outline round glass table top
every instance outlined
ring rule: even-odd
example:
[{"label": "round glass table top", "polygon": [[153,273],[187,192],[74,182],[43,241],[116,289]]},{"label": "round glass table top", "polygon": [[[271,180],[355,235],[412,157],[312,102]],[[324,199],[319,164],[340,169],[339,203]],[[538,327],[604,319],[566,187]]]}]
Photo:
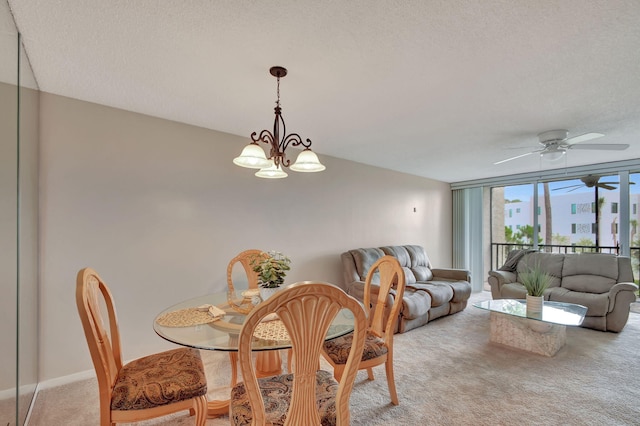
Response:
[{"label": "round glass table top", "polygon": [[[187,300],[172,306],[159,313],[154,320],[153,328],[160,337],[177,344],[184,346],[207,350],[237,351],[237,337],[241,329],[247,314],[247,310],[238,308],[247,306],[245,296],[226,292],[221,292],[206,295]],[[292,343],[286,338],[281,336],[284,328],[278,319],[270,321],[266,320],[261,324],[266,331],[263,335],[254,339],[253,350],[272,350],[290,348]],[[326,341],[350,333],[354,328],[354,318],[350,310],[342,309],[336,316],[327,333]],[[161,325],[166,317],[173,317],[188,318],[184,321],[175,323],[188,324],[180,326],[173,326]],[[207,317],[206,313],[209,306],[213,306],[210,312],[220,314],[220,318],[213,321]],[[254,299],[252,303],[256,304],[260,301]],[[188,325],[193,318],[194,325]]]}]

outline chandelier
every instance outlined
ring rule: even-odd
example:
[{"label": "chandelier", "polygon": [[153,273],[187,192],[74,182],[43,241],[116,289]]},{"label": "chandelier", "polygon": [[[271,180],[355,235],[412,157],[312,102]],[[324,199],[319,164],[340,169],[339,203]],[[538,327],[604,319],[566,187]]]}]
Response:
[{"label": "chandelier", "polygon": [[[258,177],[275,179],[288,177],[287,173],[282,170],[282,166],[287,167],[294,171],[301,172],[317,172],[325,170],[325,166],[321,164],[316,154],[310,149],[311,143],[310,139],[303,140],[297,133],[286,134],[286,126],[281,113],[280,100],[280,78],[286,76],[288,70],[279,66],[275,66],[270,69],[270,74],[277,78],[277,96],[273,132],[265,129],[261,131],[259,135],[255,131],[251,135],[252,142],[243,149],[241,155],[233,160],[234,164],[243,167],[261,169],[254,174]],[[304,147],[293,164],[287,157],[285,150],[290,146],[296,147],[300,145]],[[257,143],[262,142],[268,144],[270,149],[268,158],[263,150]]]}]

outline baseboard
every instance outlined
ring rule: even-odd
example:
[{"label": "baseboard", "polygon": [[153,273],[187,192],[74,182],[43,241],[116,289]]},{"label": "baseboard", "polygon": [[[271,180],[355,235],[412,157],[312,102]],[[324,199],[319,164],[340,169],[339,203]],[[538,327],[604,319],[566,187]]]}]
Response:
[{"label": "baseboard", "polygon": [[38,390],[40,391],[51,388],[60,386],[71,383],[89,379],[95,378],[95,370],[92,369],[84,371],[43,381],[38,384]]}]

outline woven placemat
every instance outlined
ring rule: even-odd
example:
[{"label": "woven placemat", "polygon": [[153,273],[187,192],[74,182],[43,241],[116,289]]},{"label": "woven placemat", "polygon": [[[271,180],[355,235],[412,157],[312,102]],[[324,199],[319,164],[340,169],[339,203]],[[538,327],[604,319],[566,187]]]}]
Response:
[{"label": "woven placemat", "polygon": [[167,327],[184,327],[202,324],[206,324],[215,321],[220,318],[215,318],[205,311],[199,310],[196,308],[188,308],[184,309],[166,313],[156,319],[156,324]]},{"label": "woven placemat", "polygon": [[286,329],[286,328],[281,320],[274,320],[272,321],[262,322],[257,325],[255,329],[253,334],[256,338],[265,340],[280,341],[289,341],[290,337]]}]

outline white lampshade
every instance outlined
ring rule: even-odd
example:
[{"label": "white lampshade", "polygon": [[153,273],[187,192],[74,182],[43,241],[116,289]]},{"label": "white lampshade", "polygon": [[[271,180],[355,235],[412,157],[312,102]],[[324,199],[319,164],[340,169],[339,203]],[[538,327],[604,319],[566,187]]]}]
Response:
[{"label": "white lampshade", "polygon": [[261,169],[269,167],[271,164],[270,160],[267,159],[265,153],[263,149],[255,143],[252,143],[244,147],[240,156],[233,159],[233,163],[241,167]]},{"label": "white lampshade", "polygon": [[556,150],[552,150],[544,152],[541,153],[541,156],[544,160],[552,162],[560,159],[564,156],[566,151],[562,149],[558,149]]},{"label": "white lampshade", "polygon": [[262,178],[273,179],[285,178],[289,175],[283,171],[280,165],[276,167],[272,160],[268,160],[271,166],[262,169],[255,173],[255,176]]},{"label": "white lampshade", "polygon": [[300,153],[297,158],[294,164],[290,166],[290,169],[299,172],[317,172],[325,170],[327,168],[322,164],[321,164],[317,156],[314,152],[307,148]]}]

